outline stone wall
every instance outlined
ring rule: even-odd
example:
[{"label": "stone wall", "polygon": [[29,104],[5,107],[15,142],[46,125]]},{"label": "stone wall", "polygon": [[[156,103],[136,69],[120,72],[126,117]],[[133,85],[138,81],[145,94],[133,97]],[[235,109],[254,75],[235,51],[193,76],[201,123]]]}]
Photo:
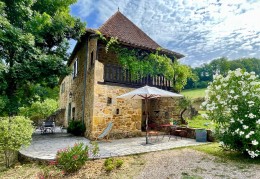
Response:
[{"label": "stone wall", "polygon": [[[112,84],[99,84],[104,82],[103,76],[104,64],[96,60],[95,65],[95,74],[94,95],[94,99],[92,129],[92,138],[98,136],[104,129],[109,121],[113,121],[114,125],[111,133],[126,133],[136,135],[137,133],[141,133],[141,113],[142,105],[141,100],[131,100],[117,99],[116,97],[123,94],[135,90],[132,88],[121,86],[116,86]],[[108,103],[108,98],[111,98],[111,104]]]},{"label": "stone wall", "polygon": [[[87,71],[86,80],[87,80],[85,100],[85,113],[84,117],[87,129],[89,132],[89,122],[91,119],[91,114],[93,110],[93,91],[94,87],[93,83],[94,75],[94,69],[92,65],[91,67],[90,60],[90,55],[93,50],[96,55],[96,39],[90,39],[89,41],[87,38],[82,39],[81,45],[76,53],[73,58],[74,58],[70,66],[72,71],[75,60],[78,59],[78,71],[77,76],[73,78],[72,74],[65,77],[60,85],[60,90],[59,105],[60,109],[65,109],[64,115],[64,123],[66,127],[68,124],[68,115],[69,111],[68,107],[71,102],[71,117],[75,120],[82,120],[83,115],[83,111],[84,81],[84,66],[87,62]],[[65,85],[65,90],[62,94],[61,90],[63,82]],[[73,117],[72,109],[75,108],[75,113]],[[72,97],[69,96],[70,92],[72,95]]]},{"label": "stone wall", "polygon": [[179,120],[179,113],[180,109],[178,105],[180,99],[178,98],[159,98],[155,99],[151,99],[149,105],[149,112],[151,121],[149,122],[153,123],[154,122],[158,124],[163,124],[168,123],[170,118],[172,118],[176,120]]},{"label": "stone wall", "polygon": [[[87,79],[86,85],[86,89],[85,108],[85,118],[84,116],[85,121],[86,131],[85,135],[86,137],[91,138],[91,136],[93,129],[93,119],[94,101],[94,86],[95,80],[94,82],[95,76],[95,71],[97,59],[96,53],[97,47],[97,39],[93,38],[89,40],[88,53],[88,59],[86,79]],[[91,54],[93,51],[93,64],[91,61]]]}]

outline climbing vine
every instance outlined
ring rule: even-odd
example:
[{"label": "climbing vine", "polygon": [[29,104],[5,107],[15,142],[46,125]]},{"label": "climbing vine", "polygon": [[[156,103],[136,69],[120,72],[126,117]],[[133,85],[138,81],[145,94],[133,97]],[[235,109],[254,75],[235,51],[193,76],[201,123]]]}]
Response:
[{"label": "climbing vine", "polygon": [[119,43],[117,37],[111,37],[108,41],[98,30],[97,33],[100,37],[100,39],[106,43],[105,52],[112,51],[117,55],[119,62],[123,68],[129,70],[133,79],[139,79],[145,77],[149,75],[152,76],[163,75],[167,80],[171,80],[173,83],[173,87],[175,91],[181,91],[186,84],[188,78],[194,78],[190,67],[180,64],[175,58],[174,61],[164,54],[160,54],[161,49],[157,49],[156,52],[150,52],[139,49],[133,48],[129,48],[125,47]]}]

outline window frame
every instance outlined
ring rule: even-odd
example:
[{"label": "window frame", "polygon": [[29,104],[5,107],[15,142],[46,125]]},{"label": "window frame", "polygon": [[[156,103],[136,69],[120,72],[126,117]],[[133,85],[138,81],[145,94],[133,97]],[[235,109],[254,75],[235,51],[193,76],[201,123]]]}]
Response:
[{"label": "window frame", "polygon": [[76,58],[73,64],[73,74],[72,72],[73,79],[77,77],[78,75],[78,58]]}]

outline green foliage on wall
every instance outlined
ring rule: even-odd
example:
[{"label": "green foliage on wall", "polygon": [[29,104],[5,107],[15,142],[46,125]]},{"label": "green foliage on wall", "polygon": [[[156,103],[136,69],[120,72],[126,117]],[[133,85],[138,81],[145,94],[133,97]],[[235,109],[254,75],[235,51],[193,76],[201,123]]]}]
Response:
[{"label": "green foliage on wall", "polygon": [[177,91],[181,91],[186,84],[187,83],[187,79],[192,78],[195,80],[194,76],[190,67],[183,65],[178,62],[176,58],[172,59],[166,55],[161,53],[161,49],[157,49],[156,52],[145,51],[145,50],[124,46],[118,42],[117,38],[112,37],[108,40],[99,32],[96,33],[99,34],[101,40],[106,43],[105,49],[107,53],[110,50],[116,53],[119,61],[123,68],[129,70],[133,79],[140,79],[149,75],[155,77],[153,76],[163,75],[167,80],[171,80],[173,84],[173,90]]}]

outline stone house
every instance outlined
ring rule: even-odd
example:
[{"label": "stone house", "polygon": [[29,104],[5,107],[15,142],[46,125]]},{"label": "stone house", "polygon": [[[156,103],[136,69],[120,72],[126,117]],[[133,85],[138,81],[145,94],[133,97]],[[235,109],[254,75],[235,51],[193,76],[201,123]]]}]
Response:
[{"label": "stone house", "polygon": [[[116,55],[110,51],[106,54],[105,49],[105,44],[100,39],[95,30],[86,28],[86,32],[77,43],[68,62],[68,66],[73,70],[72,74],[60,79],[60,88],[59,105],[61,113],[58,117],[63,119],[64,126],[67,126],[70,120],[82,120],[86,127],[85,137],[92,138],[97,136],[106,126],[109,121],[114,121],[114,126],[111,132],[115,134],[120,133],[127,133],[133,136],[141,133],[144,119],[143,104],[142,100],[128,100],[116,99],[116,97],[146,84],[168,90],[171,90],[171,83],[162,76],[150,79],[146,78],[139,80],[132,80],[128,72],[124,72],[117,60]],[[119,42],[126,47],[141,49],[148,52],[154,52],[161,47],[160,53],[165,54],[173,60],[183,58],[183,55],[163,48],[154,41],[119,11],[112,16],[97,30],[103,34],[106,38],[113,37],[117,37]],[[176,101],[170,98],[168,99],[155,99],[150,101],[149,108],[150,118],[170,118],[179,113],[176,109]]]}]

